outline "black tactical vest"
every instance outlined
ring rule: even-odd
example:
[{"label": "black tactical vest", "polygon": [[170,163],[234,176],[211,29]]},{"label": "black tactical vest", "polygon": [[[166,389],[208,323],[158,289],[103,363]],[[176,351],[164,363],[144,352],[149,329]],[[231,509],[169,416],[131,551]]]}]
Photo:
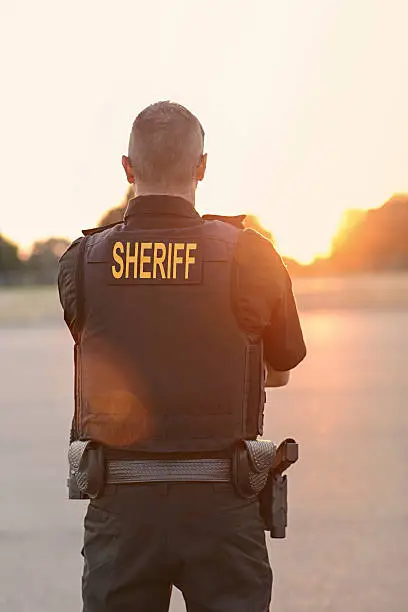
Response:
[{"label": "black tactical vest", "polygon": [[195,452],[216,451],[229,448],[239,439],[252,439],[261,433],[264,401],[262,340],[258,337],[251,337],[239,328],[234,315],[231,294],[234,249],[240,230],[221,221],[204,221],[200,220],[197,225],[184,228],[160,229],[135,229],[121,223],[87,237],[82,256],[82,329],[76,348],[76,403],[75,428],[79,438],[98,441],[109,446],[149,452]]}]

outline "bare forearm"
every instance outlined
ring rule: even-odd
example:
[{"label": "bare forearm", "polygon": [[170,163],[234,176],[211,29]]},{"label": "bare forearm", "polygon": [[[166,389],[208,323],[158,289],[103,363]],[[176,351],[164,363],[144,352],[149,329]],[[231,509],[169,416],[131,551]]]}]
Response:
[{"label": "bare forearm", "polygon": [[282,387],[288,385],[290,375],[290,371],[278,371],[273,369],[269,364],[265,364],[266,375],[265,378],[265,387]]}]

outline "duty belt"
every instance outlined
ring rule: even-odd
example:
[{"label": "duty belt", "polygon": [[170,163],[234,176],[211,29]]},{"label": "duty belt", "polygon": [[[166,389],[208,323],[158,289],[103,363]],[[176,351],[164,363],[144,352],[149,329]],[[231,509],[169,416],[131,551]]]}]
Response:
[{"label": "duty belt", "polygon": [[269,530],[272,538],[284,538],[286,534],[287,518],[287,477],[282,473],[298,459],[298,446],[295,440],[288,438],[281,443],[277,449],[273,442],[266,440],[241,440],[236,443],[231,459],[223,458],[158,458],[154,455],[147,459],[131,456],[124,458],[104,452],[104,447],[91,441],[73,441],[70,445],[68,456],[70,469],[70,475],[68,479],[69,499],[79,499],[96,498],[102,495],[106,484],[116,484],[172,482],[231,482],[237,494],[244,498],[258,497],[260,506],[260,515],[264,522],[264,529]]},{"label": "duty belt", "polygon": [[104,458],[103,453],[103,448],[96,445],[91,441],[75,441],[70,444],[68,456],[70,471],[70,478],[74,479],[80,491],[92,497],[92,491],[100,489],[100,483],[107,484],[120,484],[162,482],[231,482],[231,459],[120,459]]},{"label": "duty belt", "polygon": [[[75,441],[70,444],[68,456],[70,471],[68,486],[77,488],[79,493],[92,498],[101,494],[105,485],[118,484],[165,482],[231,482],[242,497],[250,497],[259,493],[265,484],[273,464],[276,448],[272,442],[264,440],[251,440],[238,442],[231,458],[164,458],[116,458],[106,454],[103,447],[91,441]],[[73,494],[70,498],[79,498]]]}]

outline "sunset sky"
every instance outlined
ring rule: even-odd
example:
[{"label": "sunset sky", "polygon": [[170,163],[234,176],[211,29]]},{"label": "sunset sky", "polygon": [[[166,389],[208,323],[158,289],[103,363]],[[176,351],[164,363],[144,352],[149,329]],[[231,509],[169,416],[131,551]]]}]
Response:
[{"label": "sunset sky", "polygon": [[0,1],[0,62],[1,102],[0,125],[0,231],[27,249],[34,240],[54,235],[76,238],[83,228],[95,226],[102,214],[120,201],[127,187],[120,162],[134,116],[147,104],[162,99],[173,99],[189,107],[200,119],[206,131],[206,149],[209,154],[207,179],[197,192],[198,211],[230,214],[255,213],[274,234],[281,252],[305,261],[326,251],[344,209],[377,206],[395,191],[408,191],[408,1],[402,0],[208,0],[200,3],[189,0],[72,0]]}]

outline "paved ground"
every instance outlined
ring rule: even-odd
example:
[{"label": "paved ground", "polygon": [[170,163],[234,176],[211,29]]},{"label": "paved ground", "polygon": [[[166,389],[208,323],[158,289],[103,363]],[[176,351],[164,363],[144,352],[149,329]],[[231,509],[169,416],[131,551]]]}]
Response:
[{"label": "paved ground", "polygon": [[[277,612],[403,612],[408,609],[408,408],[408,313],[401,310],[393,312],[332,310],[326,313],[306,312],[303,318],[310,356],[295,374],[289,388],[269,392],[265,436],[278,440],[290,434],[298,438],[301,445],[301,460],[290,474],[290,526],[287,540],[270,542],[270,555],[275,575],[273,610]],[[0,491],[0,612],[80,612],[81,534],[84,503],[66,501],[66,445],[71,413],[72,387],[70,337],[64,329],[54,324],[46,328],[1,329]],[[185,610],[176,592],[171,607],[172,612]]]}]

